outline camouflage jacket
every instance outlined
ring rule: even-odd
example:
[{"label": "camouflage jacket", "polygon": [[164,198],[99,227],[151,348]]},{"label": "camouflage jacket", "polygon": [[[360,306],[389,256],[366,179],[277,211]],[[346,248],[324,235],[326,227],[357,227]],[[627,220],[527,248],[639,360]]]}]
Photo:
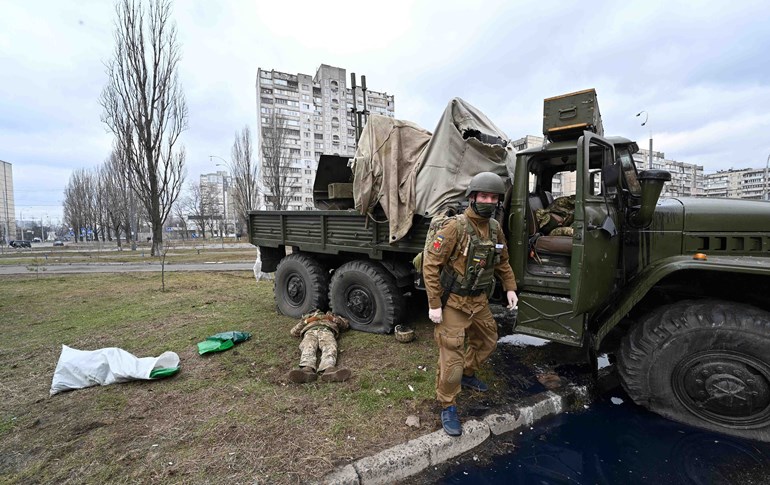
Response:
[{"label": "camouflage jacket", "polygon": [[553,235],[572,236],[573,232],[571,226],[574,220],[575,200],[575,195],[570,196],[564,196],[556,198],[546,209],[536,209],[535,214],[538,224],[539,232],[544,235]]},{"label": "camouflage jacket", "polygon": [[312,328],[322,326],[328,328],[334,333],[335,337],[339,336],[339,333],[349,328],[349,324],[348,320],[331,312],[323,312],[319,310],[303,316],[301,320],[292,328],[290,332],[293,337],[302,337],[306,332]]}]

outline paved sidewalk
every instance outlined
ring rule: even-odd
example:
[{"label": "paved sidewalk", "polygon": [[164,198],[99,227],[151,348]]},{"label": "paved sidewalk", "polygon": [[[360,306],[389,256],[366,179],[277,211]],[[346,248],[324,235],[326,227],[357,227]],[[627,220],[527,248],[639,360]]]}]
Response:
[{"label": "paved sidewalk", "polygon": [[[40,275],[51,274],[97,273],[140,272],[161,272],[161,263],[145,263],[141,264],[129,263],[73,263],[71,264],[47,264],[40,266],[39,271]],[[253,271],[254,262],[247,263],[213,262],[211,263],[183,263],[179,264],[167,263],[164,270],[168,272],[181,271]],[[36,270],[33,266],[31,270],[25,265],[0,265],[0,275],[26,275],[35,276]]]}]

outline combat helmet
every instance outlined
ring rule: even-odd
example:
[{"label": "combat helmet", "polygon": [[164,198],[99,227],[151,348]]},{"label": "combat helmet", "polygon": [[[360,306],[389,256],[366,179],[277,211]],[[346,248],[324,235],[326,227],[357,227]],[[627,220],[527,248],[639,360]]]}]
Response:
[{"label": "combat helmet", "polygon": [[414,331],[412,328],[405,325],[396,325],[394,329],[395,336],[396,340],[403,343],[407,343],[412,341],[415,337]]},{"label": "combat helmet", "polygon": [[486,192],[500,195],[502,197],[505,193],[505,186],[500,176],[491,172],[482,172],[475,175],[471,180],[466,190],[465,196],[468,197],[474,192]]}]

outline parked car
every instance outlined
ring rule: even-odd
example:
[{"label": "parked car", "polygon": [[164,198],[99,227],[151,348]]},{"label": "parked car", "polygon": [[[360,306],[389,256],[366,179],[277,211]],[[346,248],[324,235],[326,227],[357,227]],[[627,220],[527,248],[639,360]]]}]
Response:
[{"label": "parked car", "polygon": [[58,239],[54,241],[53,244],[54,247],[59,246],[64,246],[64,242],[61,240]]},{"label": "parked car", "polygon": [[41,242],[41,238],[37,237],[34,237],[32,241],[34,243],[39,243]]},{"label": "parked car", "polygon": [[9,245],[12,247],[17,248],[31,248],[31,243],[30,241],[22,240],[13,240],[15,241],[11,241]]}]

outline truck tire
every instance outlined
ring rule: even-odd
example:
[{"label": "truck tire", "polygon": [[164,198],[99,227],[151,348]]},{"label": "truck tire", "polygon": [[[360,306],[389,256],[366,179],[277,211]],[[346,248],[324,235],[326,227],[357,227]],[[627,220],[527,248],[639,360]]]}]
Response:
[{"label": "truck tire", "polygon": [[672,420],[738,437],[770,442],[770,313],[749,305],[722,301],[683,301],[662,307],[650,313],[624,337],[618,357],[618,368],[623,386],[628,394],[636,403]]},{"label": "truck tire", "polygon": [[390,333],[400,317],[400,313],[403,307],[403,296],[397,286],[393,277],[378,263],[367,261],[352,261],[342,265],[334,272],[331,282],[329,298],[332,310],[335,313],[349,319],[351,328],[362,331],[373,333]]},{"label": "truck tire", "polygon": [[280,313],[287,316],[298,318],[316,309],[324,310],[328,309],[328,301],[329,275],[315,259],[301,253],[293,253],[284,257],[278,265],[275,273],[274,294],[277,308]]}]

